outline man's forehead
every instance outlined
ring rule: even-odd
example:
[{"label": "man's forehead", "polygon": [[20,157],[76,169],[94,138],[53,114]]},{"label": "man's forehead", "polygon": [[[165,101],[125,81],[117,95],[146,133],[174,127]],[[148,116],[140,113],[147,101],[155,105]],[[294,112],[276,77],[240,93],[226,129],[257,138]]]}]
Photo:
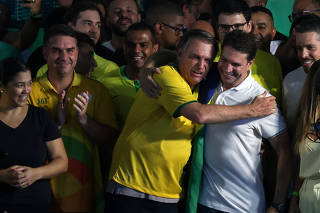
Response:
[{"label": "man's forehead", "polygon": [[221,24],[229,24],[242,23],[246,20],[243,14],[241,13],[221,13],[218,18],[218,23]]},{"label": "man's forehead", "polygon": [[134,10],[138,11],[137,5],[136,4],[134,0],[113,0],[115,1],[111,1],[109,7],[110,9],[125,8],[130,8]]},{"label": "man's forehead", "polygon": [[296,39],[297,43],[302,42],[308,42],[310,43],[311,41],[315,42],[320,43],[320,35],[316,32],[312,31],[314,32],[306,32],[302,33],[296,32]]},{"label": "man's forehead", "polygon": [[247,62],[247,54],[239,51],[235,49],[231,46],[224,46],[222,50],[221,51],[221,56],[226,59],[230,60],[232,62],[238,63],[243,62]]},{"label": "man's forehead", "polygon": [[80,11],[78,18],[78,20],[84,20],[82,19],[94,21],[96,22],[100,22],[101,21],[99,12],[95,10],[86,10],[81,12]]},{"label": "man's forehead", "polygon": [[293,7],[293,13],[301,12],[302,11],[318,9],[320,8],[320,5],[318,5],[311,0],[296,0]]},{"label": "man's forehead", "polygon": [[135,41],[137,39],[142,39],[146,41],[146,42],[151,41],[151,34],[149,30],[132,30],[127,33],[127,41]]},{"label": "man's forehead", "polygon": [[273,21],[269,14],[259,11],[255,12],[253,12],[252,15],[252,21],[260,20],[259,21],[259,22],[263,22],[262,21],[266,23],[273,23]]},{"label": "man's forehead", "polygon": [[49,45],[53,47],[54,46],[56,47],[64,45],[72,47],[75,47],[76,45],[76,39],[74,37],[65,35],[55,35],[57,36],[52,36],[49,40]]}]

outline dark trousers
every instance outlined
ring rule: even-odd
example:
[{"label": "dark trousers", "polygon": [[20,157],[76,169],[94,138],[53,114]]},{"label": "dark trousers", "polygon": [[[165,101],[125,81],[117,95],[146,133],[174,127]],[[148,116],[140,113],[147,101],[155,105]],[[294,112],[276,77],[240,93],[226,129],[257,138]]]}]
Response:
[{"label": "dark trousers", "polygon": [[178,203],[165,203],[149,200],[147,199],[131,197],[122,195],[118,195],[107,193],[106,198],[105,213],[178,213]]},{"label": "dark trousers", "polygon": [[227,213],[222,211],[221,211],[207,207],[200,204],[198,204],[198,208],[197,213]]}]

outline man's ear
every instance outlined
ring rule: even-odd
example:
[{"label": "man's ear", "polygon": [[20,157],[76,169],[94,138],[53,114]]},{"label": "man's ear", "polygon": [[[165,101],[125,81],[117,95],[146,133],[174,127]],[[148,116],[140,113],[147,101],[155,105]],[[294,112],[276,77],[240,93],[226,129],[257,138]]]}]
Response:
[{"label": "man's ear", "polygon": [[154,28],[156,35],[162,34],[162,25],[159,23],[155,23],[154,26]]},{"label": "man's ear", "polygon": [[272,40],[273,40],[276,34],[276,31],[277,33],[275,26],[272,31]]},{"label": "man's ear", "polygon": [[141,15],[142,14],[138,13],[137,18],[137,22],[140,23],[141,21]]},{"label": "man's ear", "polygon": [[153,53],[156,53],[157,52],[159,48],[159,44],[157,43],[156,42],[153,46]]},{"label": "man's ear", "polygon": [[253,30],[252,25],[252,20],[251,20],[247,23],[248,31],[249,32],[251,32]]},{"label": "man's ear", "polygon": [[249,61],[247,65],[248,65],[249,69],[251,69],[252,64],[253,64],[255,59],[253,59]]}]

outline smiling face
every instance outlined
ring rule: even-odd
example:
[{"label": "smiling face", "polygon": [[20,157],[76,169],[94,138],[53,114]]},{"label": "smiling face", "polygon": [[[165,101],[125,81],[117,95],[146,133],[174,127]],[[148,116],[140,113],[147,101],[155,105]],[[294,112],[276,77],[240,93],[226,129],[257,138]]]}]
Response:
[{"label": "smiling face", "polygon": [[247,59],[247,54],[238,51],[229,46],[225,46],[222,50],[221,56],[218,63],[218,69],[223,86],[224,89],[229,89],[237,86],[246,79],[249,73],[250,68],[253,62],[253,60],[248,62]]},{"label": "smiling face", "polygon": [[320,59],[320,39],[319,35],[315,32],[311,32],[301,33],[296,32],[296,42],[297,54],[300,62],[303,67],[305,72],[308,72],[314,62]]},{"label": "smiling face", "polygon": [[47,62],[48,68],[48,72],[49,72],[54,75],[56,75],[63,76],[72,74],[75,66],[76,66],[78,55],[78,48],[76,44],[76,39],[70,36],[63,36],[58,35],[50,38],[48,45],[44,47],[43,52],[44,57]]},{"label": "smiling face", "polygon": [[110,3],[107,16],[106,15],[107,19],[106,21],[109,26],[112,30],[112,32],[118,35],[122,36],[128,29],[132,24],[140,22],[141,18],[141,17],[135,2],[132,0],[115,0]]},{"label": "smiling face", "polygon": [[275,37],[276,31],[272,18],[267,14],[263,12],[259,11],[252,13],[253,32],[252,30],[252,32],[255,36],[258,47],[268,52],[270,51],[270,44],[271,40]]},{"label": "smiling face", "polygon": [[79,13],[79,16],[77,20],[75,25],[74,25],[71,23],[68,24],[76,31],[87,34],[94,42],[96,44],[98,41],[100,37],[101,20],[98,11],[92,10],[86,10],[84,11]]},{"label": "smiling face", "polygon": [[27,102],[28,97],[31,91],[31,73],[29,70],[25,72],[18,72],[14,78],[11,81],[10,80],[6,86],[2,85],[0,87],[1,89],[7,91],[2,94],[2,95],[6,95],[10,102],[16,107],[18,107],[25,106]]},{"label": "smiling face", "polygon": [[158,45],[152,43],[152,36],[149,30],[130,30],[127,34],[126,43],[125,41],[124,48],[124,53],[128,66],[131,66],[137,69],[139,69],[143,66],[145,62],[149,57],[151,55],[157,51],[158,49]]},{"label": "smiling face", "polygon": [[192,39],[186,44],[185,48],[178,50],[179,70],[182,76],[188,83],[192,89],[206,76],[210,68],[212,61],[213,45],[209,43],[206,43],[198,39]]}]

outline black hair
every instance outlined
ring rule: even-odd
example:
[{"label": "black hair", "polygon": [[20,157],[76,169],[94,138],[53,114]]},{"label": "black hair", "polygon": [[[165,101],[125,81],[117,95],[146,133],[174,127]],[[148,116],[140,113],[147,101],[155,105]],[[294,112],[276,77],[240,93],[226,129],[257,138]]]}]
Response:
[{"label": "black hair", "polygon": [[213,46],[213,53],[212,58],[216,58],[215,57],[218,51],[218,46],[217,42],[213,36],[208,32],[206,31],[193,29],[188,31],[181,37],[177,46],[177,49],[182,49],[182,50],[187,47],[190,41],[194,39],[197,39],[206,43],[212,44]]},{"label": "black hair", "polygon": [[146,15],[145,22],[148,24],[153,26],[154,24],[164,22],[168,22],[172,21],[172,19],[178,16],[183,16],[183,12],[181,7],[177,4],[176,3],[165,0],[166,1],[160,1],[156,2],[146,11]]},{"label": "black hair", "polygon": [[44,36],[44,46],[48,46],[50,39],[55,36],[69,36],[75,38],[76,42],[77,47],[78,46],[76,32],[69,26],[62,24],[57,24],[59,25],[54,25],[47,30]]},{"label": "black hair", "polygon": [[87,44],[91,46],[93,48],[95,48],[95,46],[94,42],[87,34],[79,32],[76,32],[76,39],[79,47],[83,44]]},{"label": "black hair", "polygon": [[240,30],[234,30],[227,34],[224,39],[221,47],[222,51],[225,46],[228,46],[242,53],[247,54],[247,60],[248,62],[254,59],[257,51],[257,45],[255,41],[254,35],[244,32]]},{"label": "black hair", "polygon": [[26,66],[20,61],[14,58],[10,57],[11,58],[7,58],[1,61],[0,62],[0,82],[1,82],[3,86],[7,86],[9,82],[13,80],[18,73],[23,72],[27,72],[28,70]]},{"label": "black hair", "polygon": [[260,6],[253,6],[255,7],[251,7],[251,13],[260,12],[262,12],[270,16],[273,22],[274,18],[273,20],[273,15],[271,11],[268,9],[264,7]]},{"label": "black hair", "polygon": [[222,0],[218,1],[214,4],[212,4],[213,6],[213,13],[215,16],[215,20],[218,21],[218,19],[219,15],[223,13],[228,14],[234,14],[238,13],[243,14],[243,15],[246,20],[246,22],[249,22],[251,19],[251,11],[249,7],[245,1],[243,0],[225,0],[221,1]]},{"label": "black hair", "polygon": [[301,33],[312,32],[316,32],[319,37],[320,35],[320,17],[314,14],[308,14],[296,18],[294,21],[293,25],[296,32]]},{"label": "black hair", "polygon": [[10,13],[8,8],[5,3],[0,2],[0,39],[5,35],[7,31],[7,27],[10,19]]},{"label": "black hair", "polygon": [[75,26],[81,12],[89,10],[96,11],[97,11],[100,17],[100,21],[102,21],[102,16],[101,12],[97,6],[96,2],[95,4],[94,2],[81,0],[72,5],[72,6],[67,12],[65,17],[68,24],[68,22],[71,22]]},{"label": "black hair", "polygon": [[127,40],[127,38],[128,34],[132,31],[145,30],[150,32],[151,36],[151,40],[153,45],[157,43],[156,38],[155,32],[153,28],[149,25],[145,23],[141,22],[142,23],[136,23],[130,26],[127,31],[125,35],[125,39]]}]

